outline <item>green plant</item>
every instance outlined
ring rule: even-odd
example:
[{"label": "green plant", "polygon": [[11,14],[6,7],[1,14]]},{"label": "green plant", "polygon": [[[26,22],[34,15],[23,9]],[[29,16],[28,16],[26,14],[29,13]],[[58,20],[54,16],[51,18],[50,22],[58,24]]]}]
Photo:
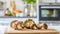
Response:
[{"label": "green plant", "polygon": [[32,4],[36,3],[36,0],[22,0],[23,2],[28,4]]}]

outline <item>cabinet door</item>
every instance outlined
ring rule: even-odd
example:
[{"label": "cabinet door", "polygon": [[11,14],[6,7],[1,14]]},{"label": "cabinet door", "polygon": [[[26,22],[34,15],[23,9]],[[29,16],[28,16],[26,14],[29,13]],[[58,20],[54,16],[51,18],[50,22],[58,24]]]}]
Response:
[{"label": "cabinet door", "polygon": [[55,3],[55,0],[42,0],[43,3]]}]

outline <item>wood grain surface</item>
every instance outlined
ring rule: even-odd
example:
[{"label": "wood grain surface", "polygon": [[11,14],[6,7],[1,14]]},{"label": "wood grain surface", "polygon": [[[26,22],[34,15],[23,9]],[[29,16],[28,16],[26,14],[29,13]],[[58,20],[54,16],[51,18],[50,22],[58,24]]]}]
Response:
[{"label": "wood grain surface", "polygon": [[15,30],[11,28],[6,28],[4,34],[59,34],[59,32],[57,30],[50,28],[46,30],[42,30],[44,29],[40,30],[36,30],[28,29],[19,30]]}]

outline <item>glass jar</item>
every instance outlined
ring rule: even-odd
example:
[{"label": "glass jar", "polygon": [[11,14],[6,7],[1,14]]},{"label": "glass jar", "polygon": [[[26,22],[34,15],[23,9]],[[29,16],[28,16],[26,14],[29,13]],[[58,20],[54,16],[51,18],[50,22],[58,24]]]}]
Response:
[{"label": "glass jar", "polygon": [[36,8],[34,4],[30,4],[30,8],[31,6],[30,11],[30,16],[32,17],[36,17],[37,16],[37,12]]},{"label": "glass jar", "polygon": [[25,7],[25,16],[34,17],[38,16],[37,15],[37,11],[36,8],[34,4],[26,4]]}]

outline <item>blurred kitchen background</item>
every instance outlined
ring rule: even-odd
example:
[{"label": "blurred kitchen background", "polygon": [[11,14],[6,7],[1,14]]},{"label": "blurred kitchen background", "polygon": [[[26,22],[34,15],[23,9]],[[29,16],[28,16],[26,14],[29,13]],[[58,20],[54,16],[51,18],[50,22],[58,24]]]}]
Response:
[{"label": "blurred kitchen background", "polygon": [[[60,5],[60,0],[37,0],[36,3],[35,8],[36,10],[34,11],[36,11],[34,16],[30,17],[32,16],[27,16],[15,17],[17,16],[13,17],[15,16],[11,17],[7,16],[8,17],[4,16],[4,10],[5,12],[7,8],[10,8],[10,0],[0,0],[0,7],[1,7],[0,10],[0,17],[1,15],[0,20],[0,32],[1,30],[0,34],[4,34],[4,29],[7,27],[9,27],[9,23],[13,20],[18,20],[23,21],[29,18],[33,19],[36,23],[36,24],[46,22],[48,25],[49,26],[53,27],[58,30],[60,31],[59,29],[60,27],[60,21],[40,21],[39,18],[39,5],[45,5],[43,4],[48,5],[52,4],[53,6],[53,4],[56,5]],[[25,5],[21,0],[14,0],[16,4],[16,9],[21,10],[22,10],[23,14],[20,15],[24,15],[24,11],[25,7],[24,9]],[[4,3],[1,4],[2,1]],[[57,3],[59,4],[56,4]],[[31,13],[32,13],[32,12],[31,11]]]},{"label": "blurred kitchen background", "polygon": [[[5,26],[9,25],[10,21],[15,20],[19,20],[23,21],[29,18],[33,19],[34,21],[38,22],[37,15],[37,9],[36,10],[35,14],[36,13],[35,17],[33,16],[24,16],[25,9],[24,11],[25,7],[24,9],[25,5],[24,2],[21,0],[13,0],[15,1],[16,9],[21,10],[23,12],[19,14],[22,14],[20,16],[16,15],[18,16],[7,16],[3,13],[6,13],[7,8],[11,9],[10,8],[10,1],[12,0],[0,0],[0,4],[2,1],[3,4],[0,10],[0,18],[1,16],[0,21],[0,25],[4,25]],[[37,2],[35,6],[37,8]]]}]

